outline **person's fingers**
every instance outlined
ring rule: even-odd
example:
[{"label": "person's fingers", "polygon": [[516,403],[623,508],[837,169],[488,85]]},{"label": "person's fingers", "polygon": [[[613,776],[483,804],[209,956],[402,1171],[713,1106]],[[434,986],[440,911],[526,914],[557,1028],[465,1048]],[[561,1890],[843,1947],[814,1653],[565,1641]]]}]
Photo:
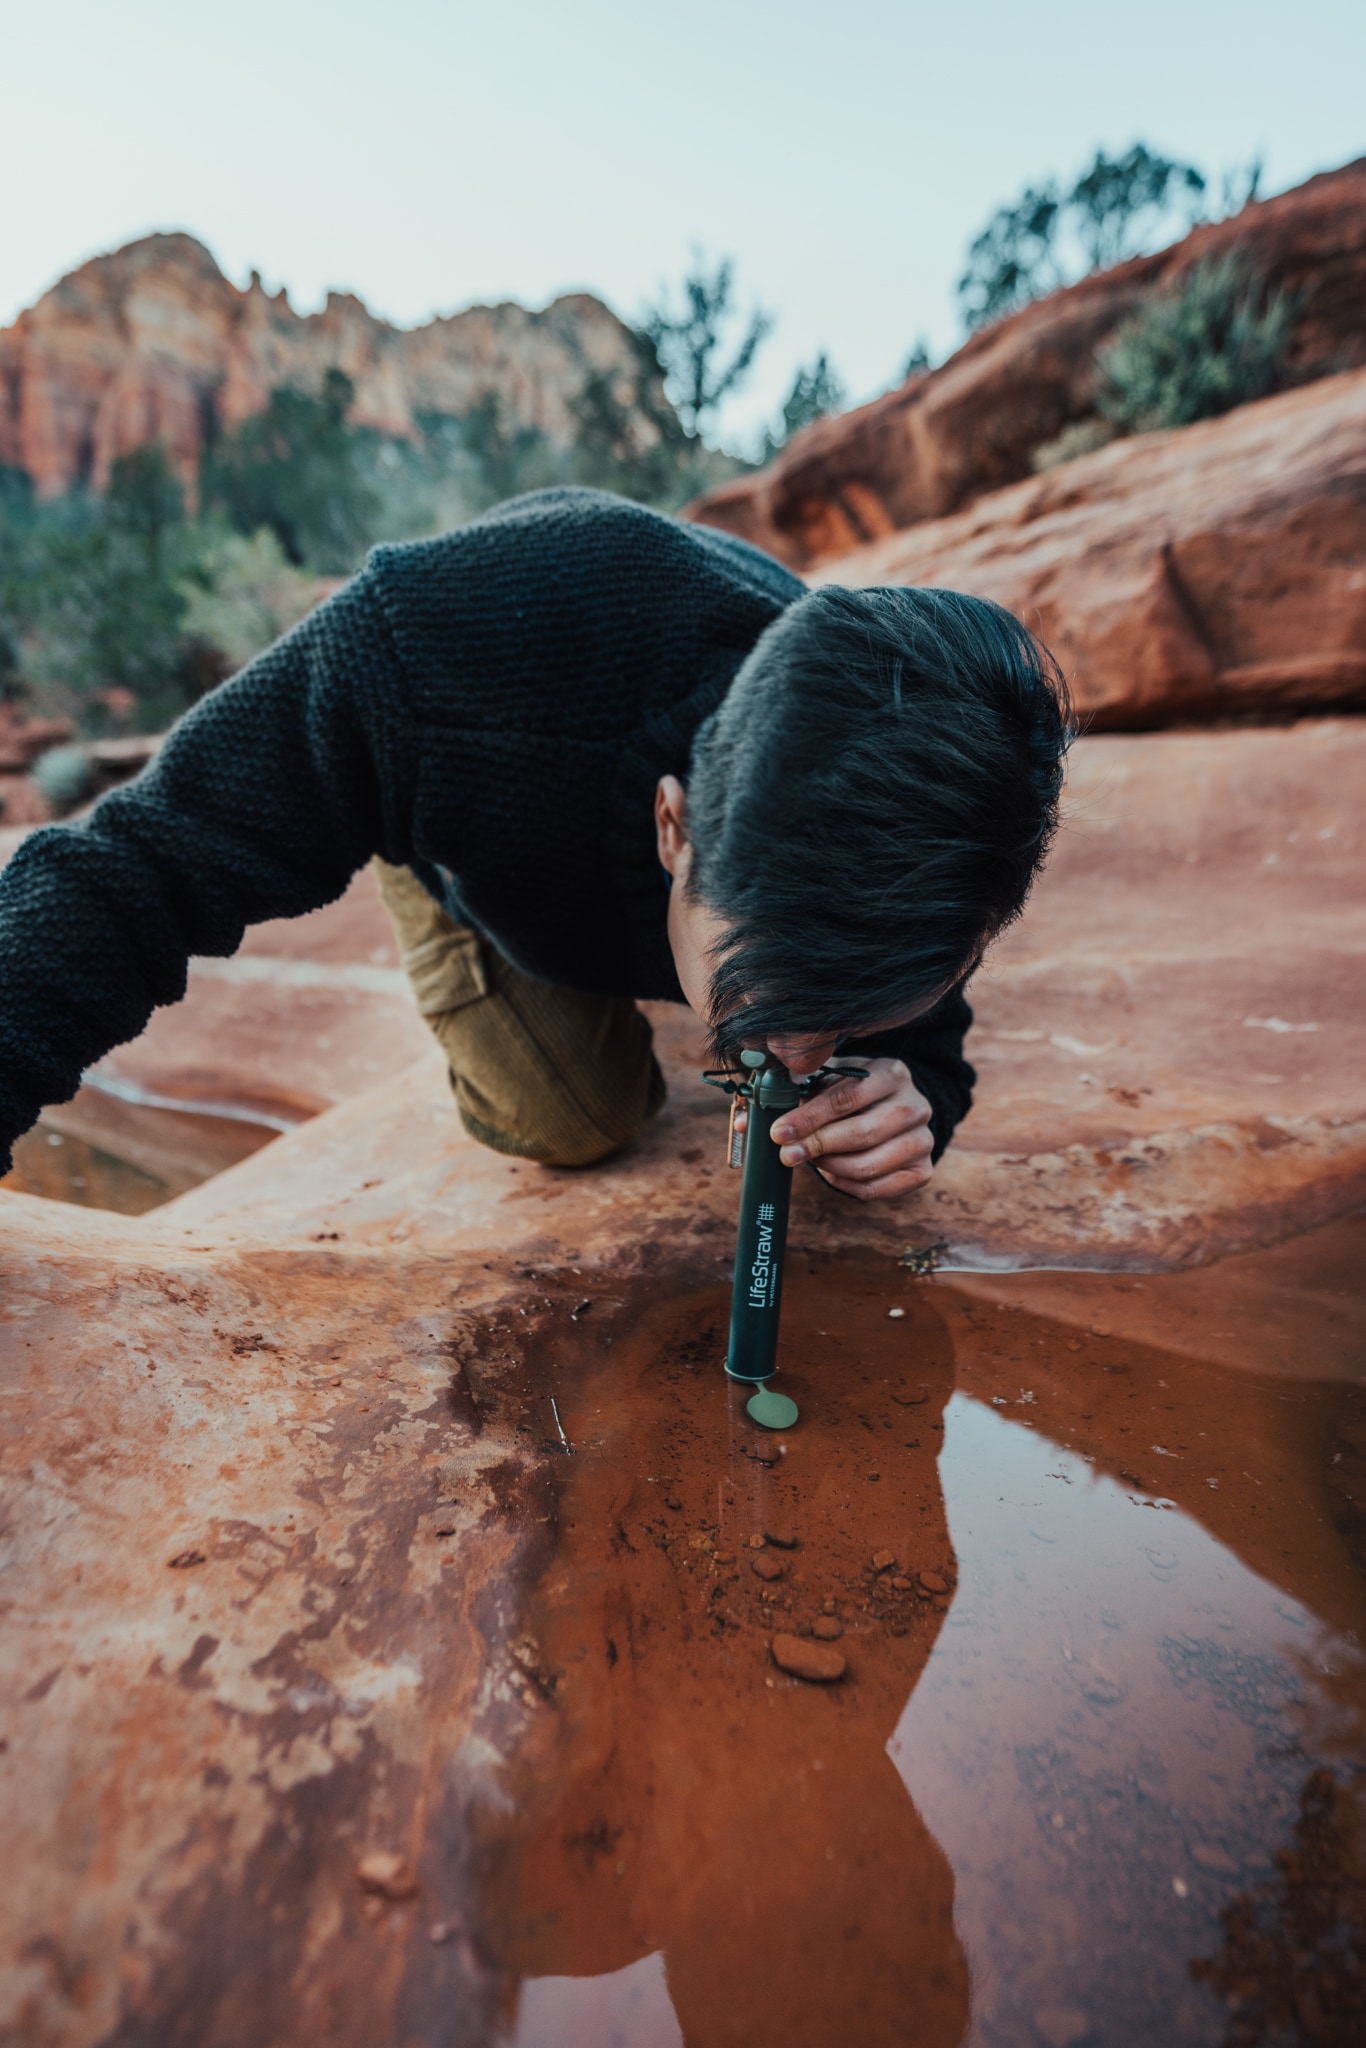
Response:
[{"label": "person's fingers", "polygon": [[775,1139],[784,1144],[805,1139],[810,1133],[844,1117],[869,1107],[893,1093],[909,1079],[908,1072],[900,1061],[881,1061],[868,1070],[866,1078],[851,1077],[848,1081],[837,1082],[785,1114],[772,1130]]},{"label": "person's fingers", "polygon": [[898,1094],[875,1105],[864,1114],[848,1117],[812,1132],[801,1144],[784,1144],[780,1156],[784,1164],[791,1166],[832,1156],[866,1153],[905,1133],[920,1132],[924,1138],[924,1150],[931,1149],[927,1128],[930,1110],[921,1098]]},{"label": "person's fingers", "polygon": [[909,1195],[924,1187],[931,1178],[932,1170],[928,1162],[916,1168],[900,1170],[871,1181],[855,1180],[822,1168],[821,1175],[840,1192],[856,1199],[865,1201]]},{"label": "person's fingers", "polygon": [[863,1182],[877,1179],[890,1172],[901,1170],[913,1170],[929,1160],[932,1150],[932,1140],[927,1130],[917,1129],[898,1133],[882,1142],[847,1155],[829,1155],[819,1160],[820,1169],[835,1177]]}]

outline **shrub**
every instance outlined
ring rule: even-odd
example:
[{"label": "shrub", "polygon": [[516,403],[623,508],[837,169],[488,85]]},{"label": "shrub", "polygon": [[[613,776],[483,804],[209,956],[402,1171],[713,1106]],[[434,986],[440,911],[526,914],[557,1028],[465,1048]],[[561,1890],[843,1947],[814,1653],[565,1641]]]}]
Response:
[{"label": "shrub", "polygon": [[1220,414],[1270,393],[1277,385],[1297,310],[1286,294],[1267,294],[1232,255],[1196,265],[1175,288],[1153,291],[1142,306],[1098,352],[1098,409],[1121,432],[1143,432],[1183,425]]},{"label": "shrub", "polygon": [[52,748],[40,756],[32,770],[32,781],[54,811],[61,815],[75,808],[90,794],[94,783],[94,767],[87,749],[78,742]]},{"label": "shrub", "polygon": [[1090,416],[1069,423],[1054,437],[1035,448],[1031,460],[1033,473],[1040,474],[1102,449],[1116,438],[1116,429],[1107,421]]},{"label": "shrub", "polygon": [[187,643],[216,650],[224,673],[234,672],[306,614],[319,597],[318,577],[291,566],[272,528],[263,525],[253,536],[242,536],[230,528],[207,524],[199,530],[195,558],[179,583],[186,605],[182,628]]},{"label": "shrub", "polygon": [[273,389],[265,411],[245,420],[206,452],[202,470],[202,495],[205,507],[222,513],[237,531],[249,536],[265,525],[274,532],[291,564],[344,575],[357,567],[376,532],[379,499],[357,460],[367,438],[348,425],[347,416],[354,393],[351,381],[337,368],[327,370],[319,396],[287,386]]}]

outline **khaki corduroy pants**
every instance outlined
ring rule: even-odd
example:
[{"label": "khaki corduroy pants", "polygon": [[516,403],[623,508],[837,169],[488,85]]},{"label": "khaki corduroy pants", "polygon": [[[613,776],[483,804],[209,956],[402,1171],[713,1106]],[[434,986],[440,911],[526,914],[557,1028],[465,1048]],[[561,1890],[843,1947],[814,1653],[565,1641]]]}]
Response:
[{"label": "khaki corduroy pants", "polygon": [[652,1049],[651,1025],[628,999],[595,996],[541,982],[523,973],[477,933],[454,922],[409,869],[374,859],[371,863],[419,1009],[444,1051],[461,1122],[472,1137],[496,1151],[554,1165],[579,1167],[601,1159],[625,1145],[663,1105],[667,1087]]}]

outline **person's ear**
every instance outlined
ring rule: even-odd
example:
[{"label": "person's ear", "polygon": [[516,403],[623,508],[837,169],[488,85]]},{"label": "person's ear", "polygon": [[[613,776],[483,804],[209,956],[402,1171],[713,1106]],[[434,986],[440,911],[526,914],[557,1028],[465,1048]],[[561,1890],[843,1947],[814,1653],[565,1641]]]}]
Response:
[{"label": "person's ear", "polygon": [[680,781],[672,775],[664,775],[658,781],[655,799],[655,816],[658,858],[666,871],[675,878],[683,878],[691,859],[691,848],[687,826],[687,806],[686,793]]}]

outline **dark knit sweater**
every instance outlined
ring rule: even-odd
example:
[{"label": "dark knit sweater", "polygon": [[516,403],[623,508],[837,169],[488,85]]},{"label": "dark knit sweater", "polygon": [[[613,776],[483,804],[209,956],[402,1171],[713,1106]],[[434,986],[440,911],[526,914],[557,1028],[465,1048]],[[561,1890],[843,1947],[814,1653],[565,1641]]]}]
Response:
[{"label": "dark knit sweater", "polygon": [[[599,493],[558,489],[516,500],[460,531],[431,541],[375,549],[364,572],[178,723],[154,763],[132,785],[108,794],[83,821],[31,834],[0,877],[0,1161],[44,1105],[71,1098],[87,1065],[142,1030],[153,1008],[182,998],[190,955],[232,955],[251,922],[304,913],[337,898],[372,853],[411,866],[458,919],[473,924],[525,971],[551,982],[611,995],[681,1000],[666,934],[666,880],[656,858],[651,800],[660,773],[686,777],[694,731],[716,708],[753,643],[804,587],[774,561],[742,542]],[[960,1050],[971,1013],[956,994],[922,1023],[848,1048],[904,1056],[932,1106],[937,1150],[968,1107],[973,1076]]]}]

